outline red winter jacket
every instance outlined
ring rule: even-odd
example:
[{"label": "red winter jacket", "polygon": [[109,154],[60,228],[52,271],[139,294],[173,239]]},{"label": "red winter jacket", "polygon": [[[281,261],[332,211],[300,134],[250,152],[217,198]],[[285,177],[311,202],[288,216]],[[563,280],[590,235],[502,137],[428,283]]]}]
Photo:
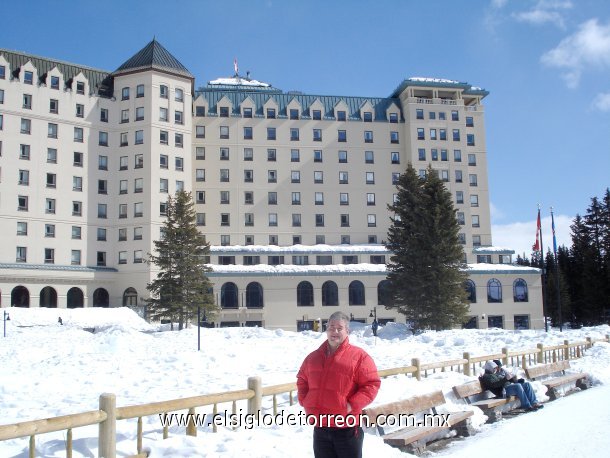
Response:
[{"label": "red winter jacket", "polygon": [[[341,415],[345,418],[348,414],[347,409],[347,402],[351,405],[352,410],[349,414],[355,416],[357,425],[363,408],[375,399],[381,383],[374,361],[363,349],[350,345],[347,337],[334,354],[327,356],[328,342],[324,342],[319,348],[307,356],[303,362],[297,376],[298,399],[300,404],[304,407],[306,414],[317,416],[327,414]],[[350,424],[337,424],[332,418],[324,417],[319,417],[315,426],[345,427],[352,426],[350,418]],[[309,423],[314,424],[310,419]]]}]

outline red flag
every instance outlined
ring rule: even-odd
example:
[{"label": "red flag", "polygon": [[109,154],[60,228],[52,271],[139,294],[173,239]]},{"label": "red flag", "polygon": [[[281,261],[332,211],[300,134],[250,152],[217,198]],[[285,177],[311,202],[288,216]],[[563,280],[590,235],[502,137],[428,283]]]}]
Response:
[{"label": "red flag", "polygon": [[537,252],[540,251],[540,244],[539,237],[541,229],[540,209],[539,211],[538,209],[537,223],[536,238],[535,243],[532,247],[533,251]]}]

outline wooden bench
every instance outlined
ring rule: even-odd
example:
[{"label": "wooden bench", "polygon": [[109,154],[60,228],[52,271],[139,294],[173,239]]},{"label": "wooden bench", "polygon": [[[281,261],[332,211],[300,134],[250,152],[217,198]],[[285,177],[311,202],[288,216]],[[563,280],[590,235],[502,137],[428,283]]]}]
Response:
[{"label": "wooden bench", "polygon": [[[473,415],[473,411],[438,413],[436,408],[446,403],[442,390],[426,394],[417,396],[403,400],[368,408],[362,412],[369,417],[369,426],[375,426],[386,444],[399,448],[404,451],[413,452],[419,455],[424,451],[427,443],[442,437],[451,430],[455,430],[458,435],[469,436],[474,433],[469,419]],[[386,431],[392,427],[399,428],[391,431]]]},{"label": "wooden bench", "polygon": [[517,397],[513,396],[505,398],[496,398],[491,391],[483,389],[478,379],[467,383],[453,387],[452,389],[457,398],[465,401],[469,405],[480,408],[488,418],[490,422],[498,421],[502,418],[502,414],[509,412],[520,407],[520,402]]},{"label": "wooden bench", "polygon": [[[551,400],[556,400],[560,395],[558,388],[570,384],[574,383],[577,388],[586,389],[590,387],[590,382],[587,374],[583,373],[565,374],[565,370],[570,368],[570,364],[568,360],[564,360],[557,362],[538,366],[530,367],[525,370],[526,376],[530,379],[538,381],[547,387],[547,393]],[[551,376],[560,373],[560,376],[548,378],[541,380],[536,380],[543,377]]]}]

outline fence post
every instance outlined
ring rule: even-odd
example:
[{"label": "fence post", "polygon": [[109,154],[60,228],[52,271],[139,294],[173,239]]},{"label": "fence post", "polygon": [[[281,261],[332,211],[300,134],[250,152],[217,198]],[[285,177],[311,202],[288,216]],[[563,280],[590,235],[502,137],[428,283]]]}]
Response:
[{"label": "fence post", "polygon": [[254,396],[248,400],[248,414],[256,415],[257,420],[262,406],[262,382],[261,377],[258,376],[248,377],[248,389],[254,391]]},{"label": "fence post", "polygon": [[507,347],[503,347],[505,348],[502,348],[502,354],[503,354],[502,358],[502,362],[504,366],[507,366],[509,362],[508,357],[508,353],[509,351]]},{"label": "fence post", "polygon": [[418,381],[421,380],[421,366],[419,358],[413,358],[411,364],[416,367],[415,376]]},{"label": "fence post", "polygon": [[98,458],[116,458],[116,396],[111,393],[104,393],[100,395],[99,404],[99,409],[105,412],[108,418],[99,424],[98,451]]},{"label": "fence post", "polygon": [[569,340],[564,340],[564,346],[565,344],[564,353],[564,358],[565,360],[569,360],[570,359]]},{"label": "fence post", "polygon": [[464,352],[463,355],[463,359],[464,359],[468,360],[463,364],[463,371],[464,375],[469,376],[471,376],[471,372],[470,353],[468,352]]},{"label": "fence post", "polygon": [[593,344],[592,342],[592,338],[590,337],[586,337],[586,347],[587,349],[591,348]]},{"label": "fence post", "polygon": [[186,435],[196,437],[197,435],[197,428],[195,422],[195,408],[193,408],[195,407],[189,408],[188,414],[188,421],[186,429]]},{"label": "fence post", "polygon": [[542,364],[544,361],[544,344],[540,343],[538,343],[537,346],[538,350],[537,357],[537,362],[538,364]]}]

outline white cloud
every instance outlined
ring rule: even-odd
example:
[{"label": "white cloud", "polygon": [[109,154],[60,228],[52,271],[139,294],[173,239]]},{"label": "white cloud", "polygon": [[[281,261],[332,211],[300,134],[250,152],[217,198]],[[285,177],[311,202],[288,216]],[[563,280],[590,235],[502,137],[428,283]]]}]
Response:
[{"label": "white cloud", "polygon": [[[510,248],[515,250],[515,260],[517,255],[525,256],[531,259],[532,246],[534,245],[536,236],[536,219],[526,222],[520,222],[505,224],[492,224],[492,233],[493,245],[503,247]],[[564,245],[569,248],[572,244],[570,232],[570,225],[572,224],[574,217],[563,215],[555,215],[555,222],[557,243],[558,247]],[[542,240],[545,253],[550,249],[552,252],[553,246],[553,242],[551,226],[551,216],[541,218],[542,236]]]},{"label": "white cloud", "polygon": [[573,88],[578,86],[582,72],[589,67],[610,67],[610,25],[600,25],[597,19],[592,19],[580,25],[576,32],[561,41],[557,47],[544,54],[541,58],[541,62],[547,66],[560,68],[565,70],[563,76],[569,88]]},{"label": "white cloud", "polygon": [[490,213],[492,220],[500,220],[504,218],[505,214],[497,207],[492,203],[494,202],[490,202]]},{"label": "white cloud", "polygon": [[571,9],[573,6],[570,1],[557,1],[541,0],[529,11],[517,13],[513,13],[513,17],[517,20],[535,25],[542,25],[548,23],[554,24],[558,27],[563,28],[565,27],[564,17],[562,13],[565,10]]},{"label": "white cloud", "polygon": [[607,112],[610,111],[610,93],[599,93],[592,102],[593,108],[603,112]]}]

